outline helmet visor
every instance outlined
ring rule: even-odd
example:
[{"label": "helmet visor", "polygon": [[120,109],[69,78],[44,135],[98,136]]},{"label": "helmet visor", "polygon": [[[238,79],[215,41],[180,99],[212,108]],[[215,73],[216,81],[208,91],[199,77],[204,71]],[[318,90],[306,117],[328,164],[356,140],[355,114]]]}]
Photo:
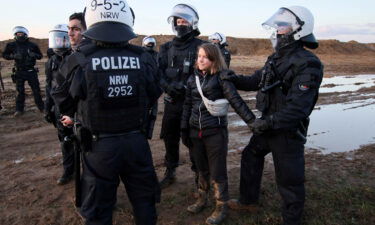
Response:
[{"label": "helmet visor", "polygon": [[24,33],[27,37],[29,34],[28,30],[24,27],[20,26],[16,26],[13,30],[13,34],[15,35],[17,33]]},{"label": "helmet visor", "polygon": [[278,31],[280,33],[286,33],[294,31],[295,31],[302,26],[298,23],[297,19],[293,13],[288,10],[284,8],[280,8],[278,11],[265,22],[261,25],[266,29],[268,30],[270,29],[274,29]]},{"label": "helmet visor", "polygon": [[172,25],[177,21],[174,21],[175,17],[181,18],[186,20],[190,25],[193,25],[194,21],[197,21],[198,19],[196,13],[192,8],[188,6],[183,4],[179,4],[174,7],[171,14],[168,18],[168,23],[172,23]]},{"label": "helmet visor", "polygon": [[49,32],[49,48],[56,49],[65,49],[70,48],[70,44],[69,40],[68,33],[59,31],[53,31]]},{"label": "helmet visor", "polygon": [[152,37],[146,37],[145,39],[144,37],[143,44],[145,46],[149,44],[152,43],[155,45],[156,44],[156,40]]}]

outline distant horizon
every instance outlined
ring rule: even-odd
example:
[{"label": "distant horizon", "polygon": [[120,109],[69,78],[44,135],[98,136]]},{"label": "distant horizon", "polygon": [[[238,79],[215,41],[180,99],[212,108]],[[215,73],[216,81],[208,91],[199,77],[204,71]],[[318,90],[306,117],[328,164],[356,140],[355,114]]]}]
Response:
[{"label": "distant horizon", "polygon": [[[374,42],[361,42],[356,40],[352,40],[344,41],[332,38],[329,38],[325,39],[318,39],[318,43],[320,41],[327,41],[332,40],[342,42],[344,43],[353,42],[364,44],[375,44],[375,40]],[[243,37],[227,36],[227,38],[230,37],[228,38],[246,39],[260,39],[269,40],[269,38],[261,37]],[[175,36],[172,34],[137,34],[137,36]],[[48,40],[48,37],[42,38],[44,37],[36,37],[30,36],[29,38],[41,40]],[[6,39],[0,40],[0,42],[12,40],[14,40],[14,38],[10,38]],[[210,35],[202,35],[202,34],[197,37],[207,37]]]},{"label": "distant horizon", "polygon": [[[375,8],[375,0],[344,1],[336,0],[327,1],[321,0],[282,0],[255,1],[243,0],[230,1],[222,0],[209,1],[195,0],[175,0],[161,1],[139,0],[127,0],[128,4],[132,7],[135,13],[135,22],[134,29],[135,33],[147,35],[151,34],[172,35],[171,25],[167,21],[173,6],[179,3],[189,3],[197,9],[199,16],[199,28],[203,35],[207,35],[217,32],[236,38],[262,38],[267,39],[270,35],[261,25],[281,7],[286,7],[298,4],[309,9],[314,16],[314,28],[313,33],[318,40],[337,40],[343,42],[355,41],[361,43],[375,43],[375,17],[373,12]],[[36,1],[7,1],[0,16],[0,36],[0,40],[8,40],[13,38],[12,29],[16,26],[25,26],[29,31],[31,37],[42,39],[47,38],[49,31],[57,24],[68,23],[68,18],[72,13],[83,11],[84,7],[84,1],[70,0],[61,1],[49,0],[38,0]]]}]

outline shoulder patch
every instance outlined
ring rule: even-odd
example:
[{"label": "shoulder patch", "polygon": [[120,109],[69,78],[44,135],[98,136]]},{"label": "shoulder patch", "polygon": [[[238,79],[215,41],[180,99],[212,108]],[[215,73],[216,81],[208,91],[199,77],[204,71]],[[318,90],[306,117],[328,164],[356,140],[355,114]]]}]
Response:
[{"label": "shoulder patch", "polygon": [[310,89],[309,85],[305,84],[301,84],[303,83],[299,84],[299,89],[302,91],[306,91]]}]

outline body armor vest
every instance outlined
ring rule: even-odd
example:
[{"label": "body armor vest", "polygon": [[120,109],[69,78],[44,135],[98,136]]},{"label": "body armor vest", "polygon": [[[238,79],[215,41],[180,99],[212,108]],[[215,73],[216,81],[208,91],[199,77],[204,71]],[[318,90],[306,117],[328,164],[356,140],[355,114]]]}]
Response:
[{"label": "body armor vest", "polygon": [[147,100],[145,88],[144,65],[141,60],[141,53],[144,51],[134,47],[129,47],[125,48],[97,48],[97,50],[86,56],[86,64],[83,69],[87,90],[87,96],[85,100],[79,102],[78,113],[81,117],[83,126],[89,129],[94,133],[98,133],[102,132],[109,133],[119,133],[140,130],[145,119],[145,115]]},{"label": "body armor vest", "polygon": [[194,66],[197,56],[197,52],[198,46],[204,42],[202,40],[194,38],[190,43],[186,44],[186,46],[176,47],[171,41],[168,51],[168,67],[166,71],[166,74],[170,82],[174,81],[177,82],[181,82],[185,85],[188,78],[194,71]]}]

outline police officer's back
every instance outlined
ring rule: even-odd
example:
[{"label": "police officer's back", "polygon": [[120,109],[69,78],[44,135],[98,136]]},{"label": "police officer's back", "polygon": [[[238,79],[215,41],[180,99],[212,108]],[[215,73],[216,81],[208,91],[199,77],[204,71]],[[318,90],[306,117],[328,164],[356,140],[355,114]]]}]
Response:
[{"label": "police officer's back", "polygon": [[14,60],[14,65],[12,77],[13,82],[16,83],[16,89],[18,93],[16,99],[16,109],[15,116],[19,116],[24,112],[25,92],[24,84],[27,80],[33,92],[35,103],[40,111],[43,112],[44,104],[40,92],[39,81],[37,75],[37,69],[35,68],[36,60],[40,60],[42,58],[42,54],[38,46],[34,43],[30,41],[28,36],[30,32],[24,27],[20,26],[16,26],[13,30],[15,41],[7,44],[3,52],[3,57],[8,60]]},{"label": "police officer's back", "polygon": [[[112,212],[116,202],[116,193],[120,178],[125,185],[129,199],[132,205],[136,224],[156,224],[157,218],[155,204],[159,195],[157,177],[153,166],[151,153],[146,137],[144,127],[147,121],[148,110],[161,94],[161,90],[154,80],[157,70],[153,59],[143,48],[131,45],[127,42],[136,36],[133,31],[133,19],[128,3],[114,5],[108,10],[102,5],[92,5],[91,1],[87,1],[87,9],[85,17],[88,29],[83,35],[87,38],[93,40],[91,44],[83,46],[70,56],[69,60],[76,60],[76,67],[72,72],[72,80],[69,93],[74,104],[76,114],[81,126],[77,132],[84,152],[83,157],[83,202],[80,213],[86,218],[86,224],[112,224]],[[100,17],[104,14],[117,16]],[[75,68],[74,64],[69,66]]]}]

